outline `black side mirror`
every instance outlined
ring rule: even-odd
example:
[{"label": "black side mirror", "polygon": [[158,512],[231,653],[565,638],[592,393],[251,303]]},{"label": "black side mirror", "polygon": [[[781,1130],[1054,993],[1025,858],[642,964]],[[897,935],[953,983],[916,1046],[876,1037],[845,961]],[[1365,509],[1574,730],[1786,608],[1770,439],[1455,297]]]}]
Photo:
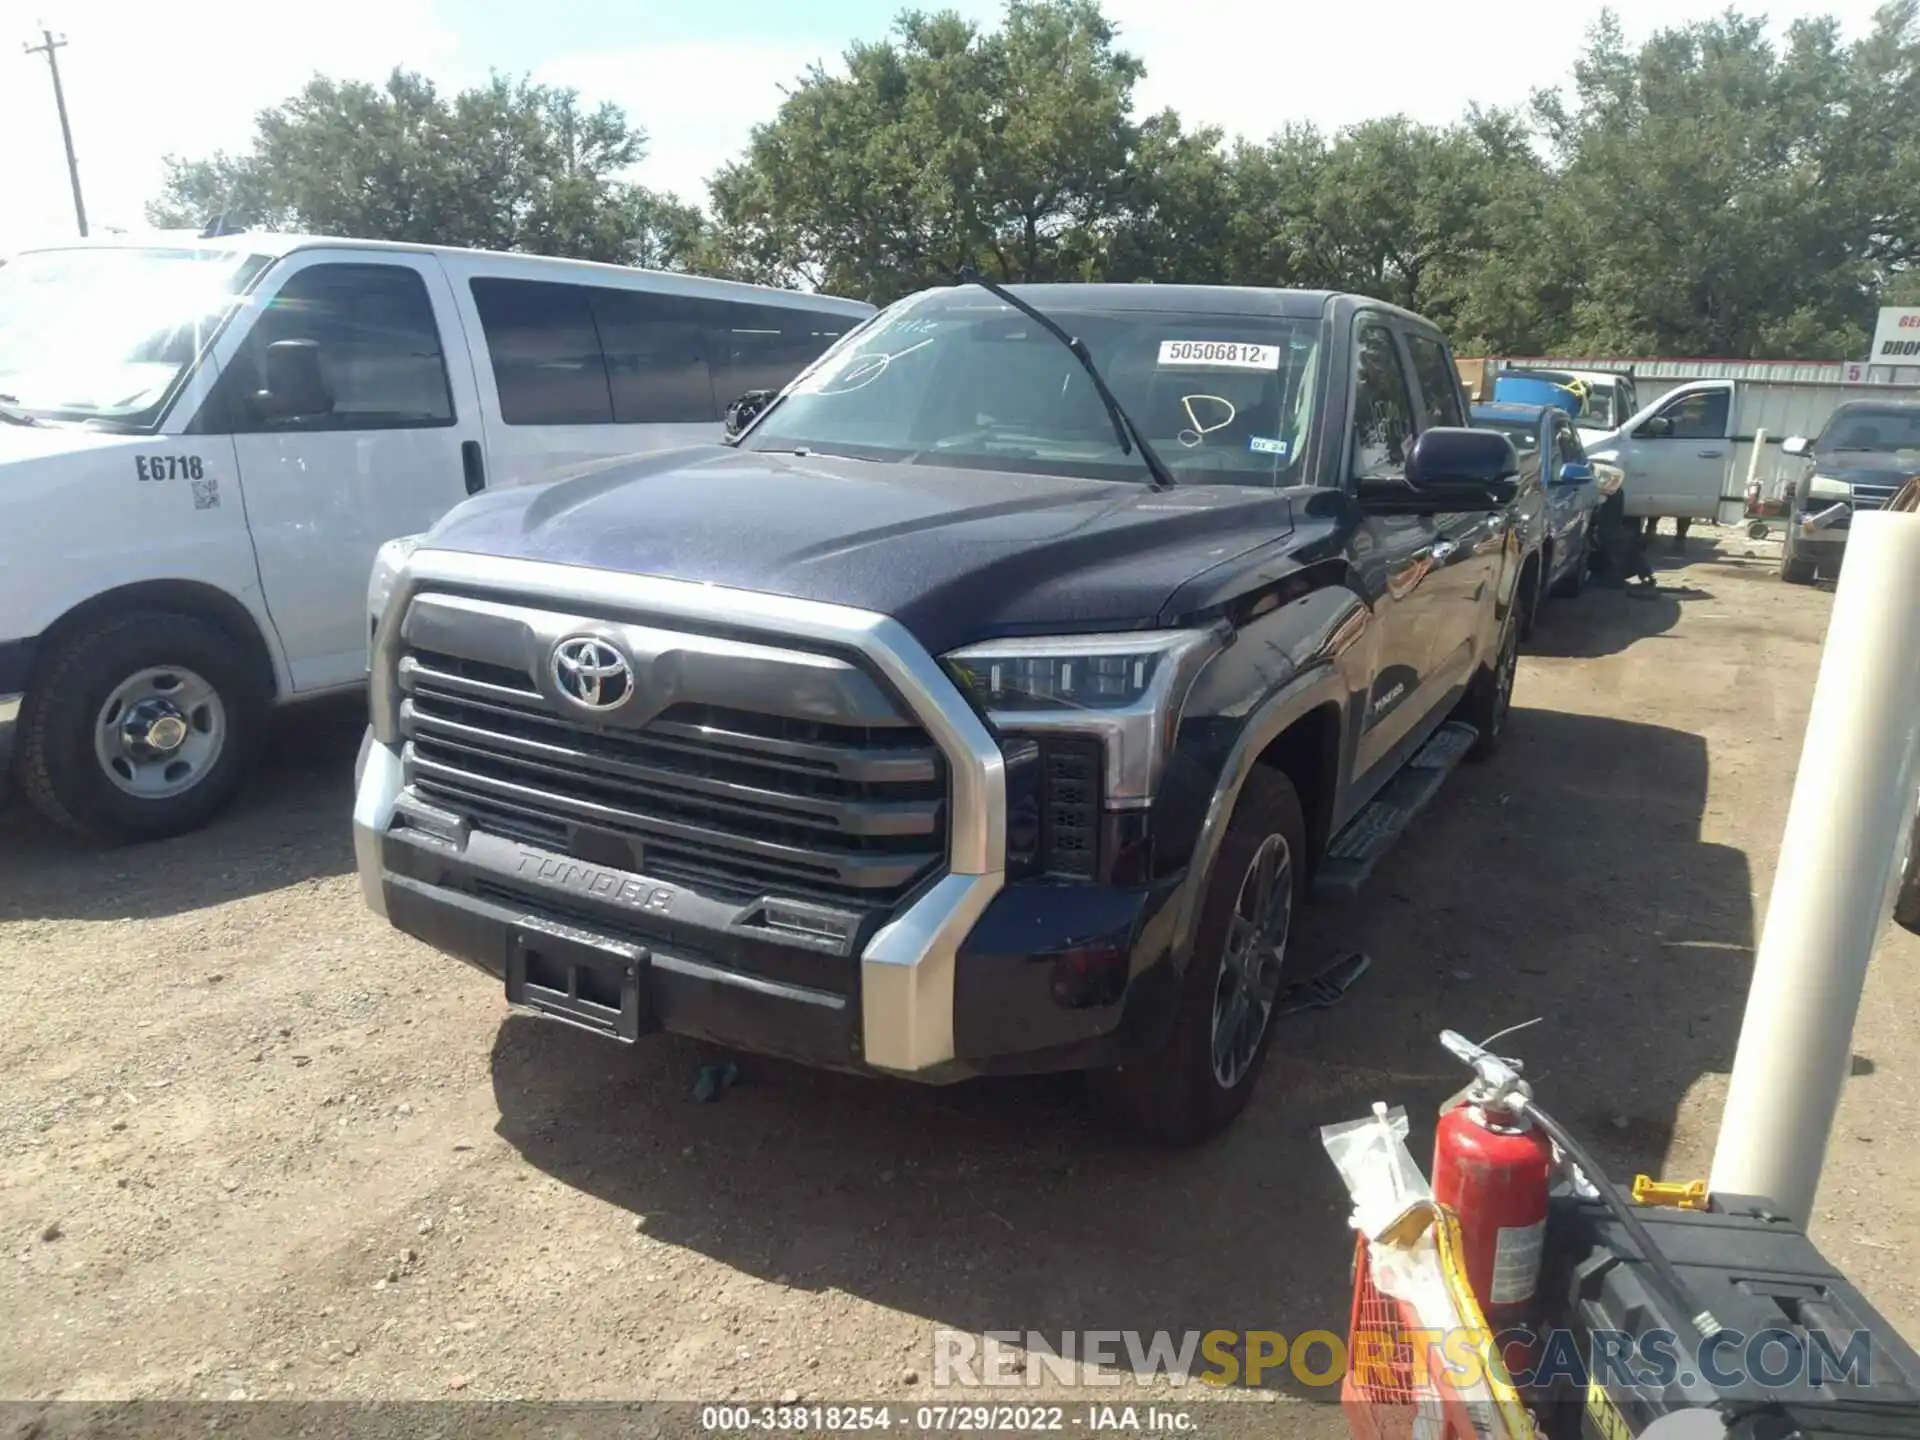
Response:
[{"label": "black side mirror", "polygon": [[744,431],[753,421],[776,397],[779,392],[769,389],[757,389],[745,393],[728,406],[725,414],[724,429],[728,438],[734,438]]},{"label": "black side mirror", "polygon": [[265,388],[253,397],[255,408],[266,416],[283,419],[311,418],[332,413],[334,397],[321,365],[321,346],[312,339],[288,339],[274,342],[267,347],[263,364]]},{"label": "black side mirror", "polygon": [[1641,425],[1636,433],[1636,438],[1671,438],[1675,426],[1670,416],[1659,415],[1651,417]]},{"label": "black side mirror", "polygon": [[1419,435],[1406,460],[1405,479],[1363,479],[1357,496],[1364,511],[1382,514],[1422,514],[1495,510],[1512,503],[1518,490],[1519,457],[1509,438],[1497,431],[1436,427]]}]

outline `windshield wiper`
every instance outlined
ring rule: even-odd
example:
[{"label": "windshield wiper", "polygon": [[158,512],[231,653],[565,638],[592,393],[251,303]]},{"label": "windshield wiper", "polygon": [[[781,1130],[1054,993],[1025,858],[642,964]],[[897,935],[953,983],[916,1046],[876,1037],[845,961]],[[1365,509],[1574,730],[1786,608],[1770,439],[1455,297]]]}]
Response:
[{"label": "windshield wiper", "polygon": [[1117,399],[1100,373],[1083,341],[1069,334],[1050,318],[1000,285],[984,278],[971,266],[959,272],[959,283],[979,286],[1037,323],[1066,346],[1086,372],[1107,411],[1123,454],[1131,454],[1136,445],[1157,489],[1172,488],[1176,483],[1171,473]]},{"label": "windshield wiper", "polygon": [[17,407],[17,397],[10,394],[0,394],[0,420],[23,426],[35,426],[40,424],[36,417]]}]

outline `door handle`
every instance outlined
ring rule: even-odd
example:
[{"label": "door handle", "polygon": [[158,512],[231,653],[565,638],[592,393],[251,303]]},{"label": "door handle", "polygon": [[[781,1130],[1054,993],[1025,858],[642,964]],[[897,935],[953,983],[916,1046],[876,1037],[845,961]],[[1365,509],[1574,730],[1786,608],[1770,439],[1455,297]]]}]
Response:
[{"label": "door handle", "polygon": [[462,442],[461,450],[466,492],[470,495],[479,493],[485,486],[484,462],[480,443],[474,439]]},{"label": "door handle", "polygon": [[1716,448],[1701,449],[1697,453],[1700,458],[1720,458],[1724,453],[1722,449]]}]

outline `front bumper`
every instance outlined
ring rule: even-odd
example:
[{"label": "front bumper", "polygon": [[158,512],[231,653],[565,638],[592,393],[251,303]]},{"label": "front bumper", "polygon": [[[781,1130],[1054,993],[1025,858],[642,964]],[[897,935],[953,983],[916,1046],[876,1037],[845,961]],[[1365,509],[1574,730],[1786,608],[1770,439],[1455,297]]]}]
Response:
[{"label": "front bumper", "polygon": [[[1120,1059],[1153,1042],[1172,968],[1167,959],[1177,883],[1140,889],[1006,884],[1006,774],[999,744],[935,662],[898,623],[882,615],[774,596],[515,560],[422,550],[411,559],[377,628],[370,698],[374,720],[358,759],[353,831],[364,900],[397,927],[503,980],[515,954],[549,935],[633,961],[646,991],[645,1025],[820,1065],[892,1073],[937,1083],[985,1072],[1079,1068]],[[951,821],[946,867],[874,930],[839,940],[768,935],[736,900],[485,833],[424,803],[407,787],[397,677],[402,625],[415,595],[433,589],[538,597],[539,604],[644,614],[649,624],[682,621],[861,654],[906,703],[947,760]]]},{"label": "front bumper", "polygon": [[[964,877],[944,876],[858,956],[835,952],[830,944],[769,943],[742,926],[740,905],[613,867],[587,864],[523,843],[472,830],[412,798],[402,783],[402,759],[369,734],[361,749],[354,829],[361,883],[368,903],[398,929],[506,983],[517,951],[549,945],[580,948],[642,972],[639,1031],[662,1030],[825,1068],[886,1071],[937,1084],[981,1074],[1027,1073],[1119,1063],[1153,1047],[1172,1008],[1173,972],[1165,957],[1178,885],[1138,888],[1016,884],[1001,887],[944,954],[927,938],[893,952],[906,960],[873,959],[874,946],[910,919],[918,936],[938,936],[970,892]],[[938,1009],[951,1051],[916,1064],[888,1063],[906,1037],[897,1030],[917,1018],[902,1009],[898,971],[913,976],[931,960],[946,976],[941,990],[922,979],[911,998]]]}]

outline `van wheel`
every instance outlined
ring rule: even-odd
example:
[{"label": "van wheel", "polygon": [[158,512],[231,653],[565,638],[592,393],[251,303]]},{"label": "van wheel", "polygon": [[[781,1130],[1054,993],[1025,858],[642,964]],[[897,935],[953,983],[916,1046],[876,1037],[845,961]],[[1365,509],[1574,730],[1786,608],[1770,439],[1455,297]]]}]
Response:
[{"label": "van wheel", "polygon": [[1304,814],[1291,779],[1278,770],[1258,765],[1246,781],[1209,876],[1169,1043],[1149,1059],[1111,1072],[1111,1088],[1133,1126],[1158,1143],[1192,1145],[1224,1129],[1245,1108],[1263,1066],[1272,1036],[1272,1012],[1281,992],[1284,961],[1294,916],[1304,897],[1306,853]]},{"label": "van wheel", "polygon": [[33,683],[20,716],[17,765],[23,790],[32,805],[51,821],[84,838],[106,843],[161,839],[201,827],[229,802],[258,751],[266,722],[267,695],[241,648],[229,633],[196,617],[164,612],[119,614],[57,644],[46,669]]},{"label": "van wheel", "polygon": [[1812,585],[1817,577],[1817,568],[1814,562],[1794,555],[1791,551],[1783,547],[1780,569],[1781,579],[1789,584],[1802,585]]},{"label": "van wheel", "polygon": [[1511,709],[1519,658],[1519,628],[1517,615],[1511,612],[1504,626],[1494,661],[1476,674],[1457,712],[1458,718],[1475,728],[1478,737],[1467,757],[1476,760],[1487,759],[1497,751],[1504,737]]}]

